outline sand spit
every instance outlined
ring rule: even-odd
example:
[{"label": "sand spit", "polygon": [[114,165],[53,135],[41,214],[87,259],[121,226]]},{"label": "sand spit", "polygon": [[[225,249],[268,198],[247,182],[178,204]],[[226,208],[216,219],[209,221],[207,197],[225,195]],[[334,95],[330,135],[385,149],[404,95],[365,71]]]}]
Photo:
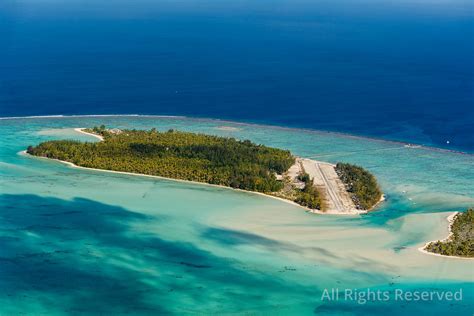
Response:
[{"label": "sand spit", "polygon": [[85,128],[74,128],[74,132],[75,131],[79,133],[85,134],[99,139],[99,140],[103,141],[105,139],[101,136],[96,134],[90,133],[85,131]]}]

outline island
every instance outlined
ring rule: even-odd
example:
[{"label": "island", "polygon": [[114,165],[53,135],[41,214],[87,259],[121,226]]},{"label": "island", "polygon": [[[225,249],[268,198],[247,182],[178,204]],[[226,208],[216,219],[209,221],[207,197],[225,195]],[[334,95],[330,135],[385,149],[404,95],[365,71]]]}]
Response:
[{"label": "island", "polygon": [[26,153],[35,156],[58,160],[80,167],[153,176],[204,183],[259,193],[286,200],[304,207],[313,212],[319,212],[343,214],[359,214],[373,209],[384,197],[374,176],[361,167],[345,163],[331,164],[293,156],[290,151],[266,146],[246,140],[173,130],[159,132],[154,128],[150,130],[130,130],[108,129],[103,125],[98,127],[75,130],[100,138],[100,142],[83,142],[72,140],[58,140],[48,141],[27,148]]},{"label": "island", "polygon": [[339,177],[344,184],[348,192],[350,192],[353,200],[358,209],[370,209],[382,199],[382,193],[380,190],[375,177],[371,173],[359,166],[346,163],[337,163],[335,169]]},{"label": "island", "polygon": [[424,247],[424,250],[436,254],[447,256],[451,256],[467,258],[474,258],[474,209],[470,208],[464,212],[457,212],[447,219],[450,223],[450,233],[447,239],[430,242]]}]

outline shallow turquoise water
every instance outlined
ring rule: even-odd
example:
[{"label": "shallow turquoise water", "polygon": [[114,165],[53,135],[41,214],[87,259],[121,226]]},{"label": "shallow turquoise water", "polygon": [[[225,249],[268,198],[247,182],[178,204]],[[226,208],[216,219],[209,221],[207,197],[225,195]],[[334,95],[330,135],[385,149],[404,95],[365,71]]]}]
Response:
[{"label": "shallow turquoise water", "polygon": [[[0,179],[0,314],[59,314],[82,313],[181,314],[185,313],[252,314],[324,314],[351,315],[416,313],[431,314],[454,313],[470,315],[474,310],[474,273],[471,261],[440,258],[419,253],[416,249],[428,241],[447,235],[447,212],[461,210],[474,204],[474,156],[422,148],[405,148],[402,144],[327,133],[183,118],[143,117],[83,117],[1,120]],[[377,211],[361,217],[340,217],[311,215],[297,207],[272,199],[243,192],[179,182],[75,169],[59,163],[19,155],[27,146],[49,139],[70,138],[93,141],[90,137],[76,133],[72,128],[103,124],[111,127],[134,128],[180,129],[249,139],[264,144],[290,149],[297,155],[333,162],[344,161],[361,164],[376,174],[388,199]],[[325,288],[386,290],[393,294],[395,290],[462,290],[463,301],[406,302],[393,299],[381,302],[329,301],[320,299]]]}]

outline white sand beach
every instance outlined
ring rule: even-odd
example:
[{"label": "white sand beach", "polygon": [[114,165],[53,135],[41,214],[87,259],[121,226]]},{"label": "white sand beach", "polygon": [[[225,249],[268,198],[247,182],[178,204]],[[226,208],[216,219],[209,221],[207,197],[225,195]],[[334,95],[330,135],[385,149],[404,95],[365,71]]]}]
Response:
[{"label": "white sand beach", "polygon": [[[419,251],[425,254],[440,257],[458,259],[469,260],[473,260],[474,258],[455,256],[450,256],[436,253],[426,250],[426,248],[430,243],[438,241],[438,240],[431,240],[433,241],[426,242],[423,246],[418,248]],[[452,227],[455,217],[459,212],[453,212],[453,213],[449,215],[446,219],[448,222],[448,236],[443,239],[439,241],[444,242],[450,240],[453,234],[452,231]]]},{"label": "white sand beach", "polygon": [[91,136],[96,138],[102,141],[105,139],[101,136],[96,134],[86,132],[85,129],[86,128],[74,128],[74,132],[75,130],[76,132]]},{"label": "white sand beach", "polygon": [[[325,162],[318,161],[305,158],[296,157],[295,164],[290,168],[286,174],[295,183],[300,172],[304,169],[310,176],[313,180],[314,185],[324,193],[324,199],[328,209],[323,211],[311,209],[298,204],[293,201],[280,197],[259,192],[236,189],[225,186],[187,180],[168,178],[159,176],[128,172],[84,167],[73,164],[73,163],[61,160],[35,156],[35,157],[57,161],[72,167],[103,172],[139,176],[183,182],[211,186],[250,193],[272,198],[297,206],[315,214],[338,215],[360,215],[368,212],[368,210],[360,210],[356,208],[349,194],[346,190],[343,183],[339,178],[335,170],[335,165]],[[74,128],[74,131],[96,138],[102,141],[105,139],[101,136],[93,133],[86,132],[84,128]],[[384,200],[383,195],[381,199],[374,208]],[[27,155],[26,150],[20,153]]]},{"label": "white sand beach", "polygon": [[[18,154],[34,158],[41,159],[58,162],[66,165],[70,167],[86,170],[118,174],[151,178],[179,182],[208,186],[236,191],[252,194],[258,195],[274,199],[296,206],[305,210],[309,212],[325,214],[324,212],[316,212],[313,210],[298,204],[290,200],[260,192],[238,189],[226,186],[219,185],[187,180],[170,178],[153,175],[149,175],[145,174],[111,170],[102,169],[79,166],[73,163],[57,159],[44,157],[35,156],[28,154],[25,150],[18,153]],[[85,132],[81,131],[81,133],[92,135],[92,134]]]}]

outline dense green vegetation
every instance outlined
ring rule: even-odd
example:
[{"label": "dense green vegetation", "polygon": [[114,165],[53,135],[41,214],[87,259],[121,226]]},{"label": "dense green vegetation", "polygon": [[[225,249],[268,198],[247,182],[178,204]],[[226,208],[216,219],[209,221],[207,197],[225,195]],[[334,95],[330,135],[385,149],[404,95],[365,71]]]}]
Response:
[{"label": "dense green vegetation", "polygon": [[452,237],[448,239],[449,240],[432,242],[427,245],[426,250],[436,253],[451,256],[474,257],[474,211],[472,208],[464,212],[456,215],[451,226]]},{"label": "dense green vegetation", "polygon": [[79,166],[102,169],[146,174],[227,186],[247,190],[263,192],[274,192],[280,190],[283,185],[281,181],[277,181],[276,174],[282,174],[296,161],[289,151],[255,144],[247,140],[242,141],[230,138],[176,131],[158,132],[155,128],[149,131],[133,130],[107,130],[104,125],[87,130],[104,136],[104,141],[95,143],[64,140],[44,142],[35,147],[30,146],[27,151],[29,154],[71,162]]},{"label": "dense green vegetation", "polygon": [[[102,125],[84,130],[104,137],[102,142],[83,142],[68,140],[61,140],[44,142],[34,147],[29,145],[27,152],[33,155],[65,161],[84,167],[145,174],[226,186],[245,190],[262,192],[294,201],[303,206],[313,209],[325,210],[324,199],[320,190],[313,183],[313,179],[303,170],[296,180],[289,177],[286,172],[296,161],[289,151],[255,144],[248,140],[240,140],[209,135],[171,130],[160,132],[154,129],[148,131],[109,129]],[[347,164],[338,164],[336,170],[359,208],[368,209],[380,200],[381,194],[374,177],[362,168]],[[276,174],[284,176],[277,180]]]},{"label": "dense green vegetation", "polygon": [[320,210],[324,209],[323,207],[321,194],[313,184],[313,179],[310,179],[309,173],[303,172],[298,176],[299,180],[305,183],[305,185],[303,189],[297,191],[295,202],[303,206],[305,206],[311,209],[316,209]]},{"label": "dense green vegetation", "polygon": [[351,195],[356,207],[359,209],[369,210],[378,203],[382,196],[382,193],[378,185],[375,177],[370,173],[361,167],[355,165],[344,163],[337,163],[336,168],[337,174],[345,185],[347,190]]}]

